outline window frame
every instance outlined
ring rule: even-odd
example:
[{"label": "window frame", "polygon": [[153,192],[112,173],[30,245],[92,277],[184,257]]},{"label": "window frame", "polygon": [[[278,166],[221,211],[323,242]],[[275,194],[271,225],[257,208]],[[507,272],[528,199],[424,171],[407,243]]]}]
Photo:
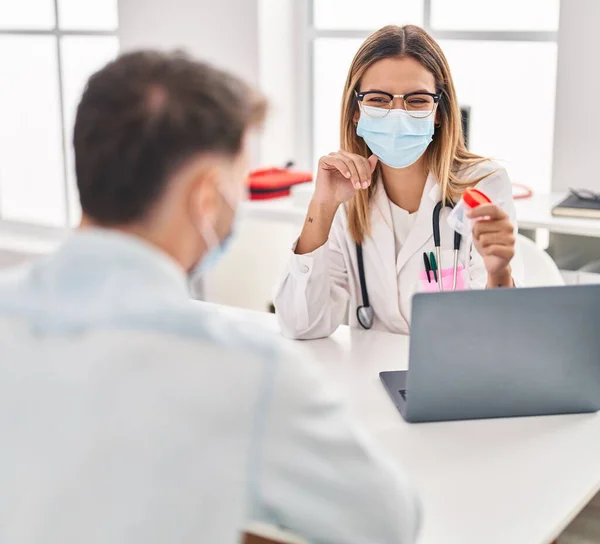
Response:
[{"label": "window frame", "polygon": [[[298,124],[301,133],[308,136],[299,146],[298,152],[300,163],[311,166],[315,164],[318,158],[314,156],[314,47],[317,40],[323,38],[342,38],[365,39],[377,29],[358,29],[348,30],[316,28],[315,24],[314,11],[314,2],[319,0],[303,0],[297,15],[297,20],[301,21],[301,27],[298,32],[301,42],[299,65],[303,74],[300,96],[308,97],[305,103],[298,110]],[[447,40],[476,41],[535,42],[558,42],[558,31],[501,31],[485,30],[481,31],[465,30],[441,30],[431,27],[432,0],[423,0],[423,27],[436,41]]]},{"label": "window frame", "polygon": [[[16,230],[20,232],[23,228],[29,233],[45,234],[49,233],[54,236],[59,232],[70,229],[72,208],[75,204],[69,199],[68,162],[68,155],[69,137],[66,124],[63,76],[63,62],[61,50],[61,38],[68,36],[80,36],[85,37],[106,36],[119,38],[119,24],[114,30],[80,29],[61,29],[59,4],[60,0],[52,0],[55,19],[54,27],[49,29],[14,28],[0,29],[0,36],[49,36],[55,38],[55,43],[57,63],[57,77],[61,136],[60,140],[62,152],[62,165],[65,205],[65,214],[63,227],[23,221],[8,220],[3,218],[0,210],[0,226],[5,227],[9,233]],[[0,190],[0,203],[2,199],[2,194]]]}]

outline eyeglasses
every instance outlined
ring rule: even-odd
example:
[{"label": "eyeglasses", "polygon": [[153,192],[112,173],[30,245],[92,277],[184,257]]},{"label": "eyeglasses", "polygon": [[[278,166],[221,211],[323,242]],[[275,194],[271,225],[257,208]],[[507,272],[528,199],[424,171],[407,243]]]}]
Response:
[{"label": "eyeglasses", "polygon": [[[432,115],[436,105],[440,99],[440,94],[424,92],[413,92],[402,95],[394,95],[386,92],[373,90],[373,91],[355,92],[358,101],[362,111],[368,116],[378,118],[383,118],[389,113],[392,108],[394,99],[399,98],[403,99],[405,111],[413,118],[426,118]],[[370,107],[366,110],[364,106]]]},{"label": "eyeglasses", "polygon": [[600,202],[600,193],[597,193],[590,190],[584,189],[576,189],[570,188],[569,190],[571,194],[582,200]]}]

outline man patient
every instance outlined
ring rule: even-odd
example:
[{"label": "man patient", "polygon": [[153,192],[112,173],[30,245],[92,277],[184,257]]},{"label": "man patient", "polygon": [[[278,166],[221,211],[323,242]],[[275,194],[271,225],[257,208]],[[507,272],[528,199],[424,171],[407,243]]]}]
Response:
[{"label": "man patient", "polygon": [[227,319],[216,310],[189,299],[188,279],[214,263],[231,233],[248,166],[248,139],[264,118],[266,106],[261,95],[233,76],[177,53],[137,52],[119,57],[90,78],[78,108],[73,143],[83,219],[81,226],[54,255],[0,276],[0,542],[17,544],[234,543],[251,522],[282,527],[313,543],[413,543],[419,526],[419,504],[403,473],[374,447],[356,427],[310,362],[297,360],[277,340],[248,323]]}]

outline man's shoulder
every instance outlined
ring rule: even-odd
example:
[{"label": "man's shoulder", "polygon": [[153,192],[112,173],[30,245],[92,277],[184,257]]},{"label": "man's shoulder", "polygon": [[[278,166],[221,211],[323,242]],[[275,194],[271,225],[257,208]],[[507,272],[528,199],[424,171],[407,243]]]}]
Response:
[{"label": "man's shoulder", "polygon": [[[38,291],[32,278],[34,267],[26,265],[0,271],[0,315],[8,318],[15,317],[22,318],[34,324],[38,330],[45,330],[50,333],[62,333],[92,331],[117,332],[133,331],[170,336],[174,342],[178,339],[186,342],[190,350],[195,351],[190,342],[199,346],[215,345],[230,351],[243,352],[249,356],[272,357],[279,351],[280,336],[258,323],[263,320],[269,323],[268,315],[256,314],[186,299],[172,301],[154,300],[151,292],[146,299],[134,305],[102,303],[89,296],[72,308],[73,297],[61,297],[59,292],[49,293],[44,289]],[[64,304],[59,303],[64,298]]]}]

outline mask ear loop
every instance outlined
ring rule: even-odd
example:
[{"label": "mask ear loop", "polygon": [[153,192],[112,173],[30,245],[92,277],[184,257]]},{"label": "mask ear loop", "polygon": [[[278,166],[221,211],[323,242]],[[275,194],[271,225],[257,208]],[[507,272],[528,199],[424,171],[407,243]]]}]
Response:
[{"label": "mask ear loop", "polygon": [[[196,223],[196,229],[198,233],[204,241],[205,245],[205,250],[203,256],[188,273],[189,281],[192,283],[197,276],[202,276],[203,272],[202,268],[203,264],[212,252],[223,246],[223,242],[218,237],[215,227],[211,224],[203,225]],[[232,203],[232,198],[222,190],[219,183],[217,190],[225,202],[231,209],[235,215],[236,206]]]},{"label": "mask ear loop", "polygon": [[197,225],[196,229],[204,241],[206,247],[201,259],[188,271],[188,287],[193,297],[196,298],[202,299],[202,287],[198,288],[194,286],[198,280],[203,277],[203,263],[211,253],[219,244],[219,239],[213,226],[206,226],[201,228]]},{"label": "mask ear loop", "polygon": [[218,190],[226,204],[230,207],[231,210],[235,213],[237,205],[236,204],[234,198],[233,198],[219,187]]},{"label": "mask ear loop", "polygon": [[240,201],[247,200],[249,190],[247,186],[243,187],[241,191],[239,191],[239,199],[231,195],[232,191],[228,190],[224,190],[223,183],[218,183],[217,190],[225,202],[235,214],[237,206]]},{"label": "mask ear loop", "polygon": [[211,251],[220,245],[219,239],[213,226],[207,226],[200,230],[200,233],[206,245],[206,253]]},{"label": "mask ear loop", "polygon": [[[221,245],[221,243],[214,227],[212,225],[197,229],[203,238],[206,245],[206,251],[208,252]],[[231,196],[224,191],[220,184],[216,187],[219,193],[225,202],[235,214],[236,210],[236,206]]]}]

